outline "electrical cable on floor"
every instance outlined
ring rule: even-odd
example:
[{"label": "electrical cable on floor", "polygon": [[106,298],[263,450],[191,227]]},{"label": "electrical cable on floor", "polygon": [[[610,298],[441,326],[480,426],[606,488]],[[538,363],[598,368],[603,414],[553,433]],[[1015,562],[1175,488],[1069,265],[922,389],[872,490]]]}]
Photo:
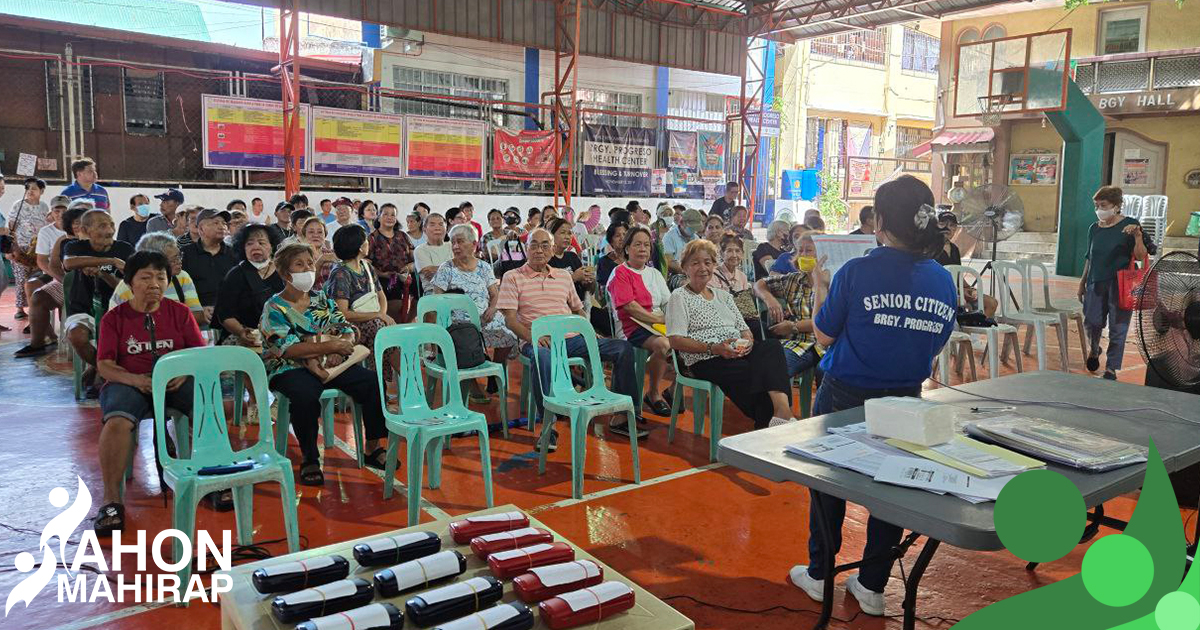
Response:
[{"label": "electrical cable on floor", "polygon": [[1063,408],[1072,408],[1111,414],[1119,414],[1151,411],[1160,413],[1174,418],[1184,423],[1195,425],[1200,424],[1200,420],[1189,419],[1167,410],[1156,407],[1135,407],[1120,409],[1097,407],[1068,402],[1054,401],[1041,401],[999,398],[968,391],[942,382],[931,376],[930,380],[940,386],[954,391],[985,400],[1012,405],[1034,405]]},{"label": "electrical cable on floor", "polygon": [[[679,599],[685,599],[702,606],[739,614],[761,614],[771,612],[776,610],[820,616],[821,612],[816,610],[792,608],[784,605],[778,605],[761,609],[745,609],[717,604],[705,601],[689,595],[675,595],[661,598],[664,602]],[[915,617],[915,619],[931,625],[954,624],[962,620],[954,618],[937,615]],[[848,619],[832,616],[829,620],[847,624],[853,622],[864,613],[860,610]],[[884,618],[902,618],[903,614],[883,615]]]}]

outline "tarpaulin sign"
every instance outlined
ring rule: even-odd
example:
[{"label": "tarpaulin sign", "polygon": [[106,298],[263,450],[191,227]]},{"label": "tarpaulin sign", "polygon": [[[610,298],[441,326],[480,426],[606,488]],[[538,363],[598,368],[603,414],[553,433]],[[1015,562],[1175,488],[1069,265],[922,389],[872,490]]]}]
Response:
[{"label": "tarpaulin sign", "polygon": [[461,120],[409,115],[406,118],[406,164],[405,173],[407,177],[474,180],[483,180],[486,125],[482,121]]},{"label": "tarpaulin sign", "polygon": [[[204,94],[202,98],[203,118],[203,164],[204,168],[284,171],[283,147],[284,143],[283,117],[279,101],[228,97]],[[306,153],[310,105],[301,104],[299,109],[300,151]],[[307,169],[308,162],[307,155],[301,157],[301,169]]]},{"label": "tarpaulin sign", "polygon": [[706,180],[723,180],[725,173],[725,151],[726,137],[724,132],[699,131],[698,136],[698,162],[701,179]]},{"label": "tarpaulin sign", "polygon": [[402,173],[403,119],[400,115],[321,107],[312,107],[313,129],[309,153],[312,157],[314,173],[349,176],[384,177],[400,177]]},{"label": "tarpaulin sign", "polygon": [[555,150],[555,135],[553,131],[518,131],[496,130],[493,144],[493,175],[501,179],[540,180],[552,180],[555,172],[554,156]]},{"label": "tarpaulin sign", "polygon": [[670,131],[668,138],[668,167],[674,169],[681,169],[692,171],[697,170],[697,132],[690,132]]},{"label": "tarpaulin sign", "polygon": [[655,164],[657,132],[652,129],[620,127],[607,125],[584,125],[583,177],[584,194],[606,193],[650,195],[651,187],[651,171]]}]

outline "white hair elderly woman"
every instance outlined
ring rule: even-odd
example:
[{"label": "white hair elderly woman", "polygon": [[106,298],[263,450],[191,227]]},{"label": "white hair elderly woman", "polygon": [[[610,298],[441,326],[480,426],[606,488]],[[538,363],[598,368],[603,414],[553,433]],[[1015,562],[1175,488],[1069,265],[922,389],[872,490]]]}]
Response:
[{"label": "white hair elderly woman", "polygon": [[[510,351],[517,343],[516,335],[506,326],[504,317],[496,307],[500,281],[495,278],[491,266],[479,260],[476,256],[478,233],[471,224],[459,224],[450,230],[450,247],[453,257],[439,266],[429,284],[433,293],[462,293],[474,302],[479,312],[485,346],[493,349],[493,360],[503,365]],[[468,321],[467,313],[455,310],[452,314],[453,322]],[[475,390],[471,396],[477,402],[487,402],[487,397]],[[489,391],[497,391],[497,383],[489,381]]]},{"label": "white hair elderly woman", "polygon": [[[160,231],[144,234],[136,244],[136,252],[155,252],[163,255],[170,264],[169,282],[164,297],[180,302],[189,308],[198,324],[202,326],[208,323],[207,319],[190,275],[182,269],[182,257],[175,236],[170,231]],[[131,299],[133,295],[132,290],[123,279],[118,284],[109,302],[108,311]]]},{"label": "white hair elderly woman", "polygon": [[755,280],[762,279],[768,275],[768,271],[777,259],[787,248],[787,241],[791,224],[781,220],[777,220],[770,223],[767,229],[767,241],[760,244],[753,253]]}]

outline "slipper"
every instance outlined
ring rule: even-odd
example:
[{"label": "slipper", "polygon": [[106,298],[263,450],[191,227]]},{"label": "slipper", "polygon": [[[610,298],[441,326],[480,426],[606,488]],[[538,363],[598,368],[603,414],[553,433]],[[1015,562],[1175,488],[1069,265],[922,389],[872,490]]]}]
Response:
[{"label": "slipper", "polygon": [[364,458],[364,465],[370,468],[381,470],[386,470],[386,449],[380,446]]},{"label": "slipper", "polygon": [[299,475],[301,484],[311,486],[320,486],[324,485],[324,479],[320,464],[314,463],[301,464]]},{"label": "slipper", "polygon": [[669,404],[663,400],[655,401],[651,401],[647,396],[643,396],[643,407],[649,410],[656,415],[667,417],[671,415],[671,408]]},{"label": "slipper", "polygon": [[123,505],[119,503],[109,503],[100,507],[96,515],[93,519],[93,530],[97,536],[103,536],[110,535],[114,531],[123,530],[125,524],[124,515],[125,511]]},{"label": "slipper", "polygon": [[22,320],[28,318],[28,316],[27,312],[23,311],[19,311],[14,315],[14,319],[18,320]]},{"label": "slipper", "polygon": [[468,398],[469,402],[475,404],[487,404],[491,402],[491,397],[485,394],[477,393],[471,393]]}]

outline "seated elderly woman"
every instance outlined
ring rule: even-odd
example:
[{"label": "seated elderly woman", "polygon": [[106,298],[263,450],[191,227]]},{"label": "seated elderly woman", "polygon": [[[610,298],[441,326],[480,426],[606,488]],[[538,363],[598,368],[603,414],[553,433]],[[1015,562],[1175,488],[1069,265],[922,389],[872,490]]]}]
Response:
[{"label": "seated elderly woman", "polygon": [[683,365],[696,377],[717,384],[734,404],[753,421],[756,429],[790,421],[792,416],[787,394],[790,386],[784,354],[778,341],[770,339],[756,342],[728,292],[710,288],[709,283],[717,263],[718,252],[715,245],[706,240],[695,240],[685,247],[680,261],[688,282],[673,292],[666,306],[666,328],[671,347],[676,351]]},{"label": "seated elderly woman", "polygon": [[[203,326],[208,322],[190,275],[182,269],[182,257],[175,237],[168,231],[145,233],[138,241],[135,248],[137,252],[147,251],[162,254],[169,262],[168,288],[164,297],[174,300],[187,306],[199,325]],[[121,280],[115,288],[108,305],[109,311],[132,298],[132,291],[125,280]]]},{"label": "seated elderly woman", "polygon": [[446,219],[439,213],[431,213],[425,217],[423,226],[426,242],[415,248],[414,254],[415,267],[419,274],[422,291],[428,293],[428,288],[424,285],[428,283],[441,265],[453,257],[449,245],[445,240],[447,229]]},{"label": "seated elderly woman", "polygon": [[214,312],[214,322],[220,329],[218,343],[224,345],[240,345],[252,348],[261,347],[261,336],[256,333],[266,301],[273,295],[283,290],[285,284],[276,269],[272,259],[278,244],[279,234],[269,226],[258,223],[250,223],[234,238],[233,246],[234,254],[242,260],[227,273],[221,284]]},{"label": "seated elderly woman", "polygon": [[[669,360],[670,345],[665,336],[650,330],[665,323],[663,310],[670,297],[670,292],[661,273],[649,264],[652,246],[651,232],[648,228],[639,225],[627,230],[623,251],[626,261],[614,271],[607,285],[612,307],[620,322],[623,335],[632,345],[650,352],[650,359],[647,368],[649,386],[642,403],[657,415],[670,416],[670,408],[659,388]],[[624,421],[614,420],[612,427],[615,433],[628,435]]]},{"label": "seated elderly woman", "polygon": [[[387,297],[377,274],[366,259],[369,252],[369,245],[366,232],[357,224],[350,224],[334,232],[333,245],[335,255],[342,261],[334,265],[323,288],[326,295],[335,302],[346,320],[356,329],[358,343],[373,351],[375,337],[380,328],[397,323],[387,314]],[[390,379],[393,370],[385,370],[385,375]],[[393,367],[398,369],[398,363],[393,363]]]},{"label": "seated elderly woman", "polygon": [[[181,303],[163,298],[168,289],[171,263],[159,252],[138,251],[127,259],[124,270],[130,293],[130,298],[109,311],[101,318],[97,357],[98,375],[107,381],[100,393],[103,426],[99,442],[100,465],[103,482],[103,497],[94,524],[95,533],[102,535],[124,528],[125,510],[119,498],[120,486],[133,445],[133,433],[141,420],[152,415],[151,376],[155,361],[161,356],[174,350],[205,346],[204,341],[190,309]],[[193,390],[183,377],[167,383],[166,405],[190,416]]]},{"label": "seated elderly woman", "polygon": [[316,264],[312,249],[306,244],[296,243],[283,246],[275,256],[274,264],[286,284],[283,290],[269,299],[264,307],[260,327],[264,334],[264,356],[271,389],[288,398],[290,405],[290,422],[297,436],[302,454],[299,476],[301,484],[318,486],[324,483],[317,440],[320,411],[320,396],[327,387],[341,390],[362,407],[362,418],[365,429],[364,461],[369,467],[383,470],[385,449],[380,446],[381,439],[386,436],[378,382],[373,372],[359,365],[352,365],[328,381],[322,360],[339,363],[352,353],[354,330],[348,323],[336,304],[320,290],[315,290]]},{"label": "seated elderly woman", "polygon": [[[517,337],[507,326],[503,315],[496,306],[500,282],[495,277],[491,266],[476,257],[478,234],[471,224],[460,224],[450,230],[450,247],[454,258],[439,265],[429,284],[432,293],[462,293],[473,301],[480,314],[484,345],[493,350],[493,360],[497,363],[504,365],[512,348],[517,344]],[[478,384],[471,382],[472,402],[487,403],[489,398],[478,390]],[[452,314],[453,322],[469,321],[466,313],[456,309]],[[490,378],[487,391],[495,394],[498,390],[498,381]]]},{"label": "seated elderly woman", "polygon": [[750,329],[753,337],[761,339],[766,337],[763,330],[759,314],[759,307],[754,297],[751,284],[743,268],[745,252],[745,241],[732,231],[726,231],[719,242],[721,258],[708,284],[710,288],[723,290],[730,293],[734,300],[735,305]]},{"label": "seated elderly woman", "polygon": [[804,233],[795,232],[793,259],[788,260],[796,266],[790,266],[791,272],[760,279],[755,284],[755,291],[767,308],[771,324],[769,331],[771,335],[782,340],[789,376],[796,376],[816,366],[820,359],[813,330],[812,313],[815,293],[812,273],[817,266],[816,251],[812,236],[815,232],[809,231]]},{"label": "seated elderly woman", "polygon": [[770,223],[767,229],[767,240],[759,245],[753,253],[754,274],[756,280],[767,276],[770,268],[774,262],[787,248],[789,231],[791,226],[787,221],[775,220]]},{"label": "seated elderly woman", "polygon": [[323,287],[333,267],[337,260],[327,236],[327,227],[324,221],[319,217],[314,216],[308,218],[297,227],[298,242],[307,243],[313,250],[315,257],[316,286]]},{"label": "seated elderly woman", "polygon": [[768,269],[769,275],[778,275],[791,273],[797,270],[796,258],[800,240],[807,236],[810,248],[812,248],[812,234],[822,234],[823,232],[810,229],[803,224],[795,224],[789,231],[788,242],[791,248],[779,255]]}]

